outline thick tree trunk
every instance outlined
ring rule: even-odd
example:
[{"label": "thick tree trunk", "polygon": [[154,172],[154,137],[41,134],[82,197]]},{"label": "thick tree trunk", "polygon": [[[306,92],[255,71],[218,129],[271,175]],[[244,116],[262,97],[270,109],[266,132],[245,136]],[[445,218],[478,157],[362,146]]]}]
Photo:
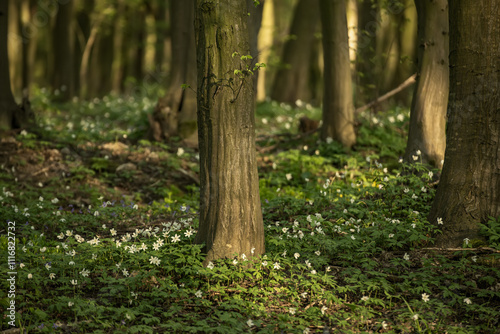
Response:
[{"label": "thick tree trunk", "polygon": [[309,101],[312,95],[310,84],[310,66],[313,46],[315,38],[314,36],[318,26],[319,15],[318,4],[318,0],[300,0],[296,6],[290,32],[290,38],[286,43],[284,47],[282,59],[283,66],[276,75],[271,94],[272,99],[278,101],[293,104],[299,99]]},{"label": "thick tree trunk", "polygon": [[196,0],[196,21],[198,84],[197,92],[200,159],[200,226],[195,241],[206,245],[206,263],[211,260],[221,258],[232,258],[237,255],[249,257],[264,254],[264,234],[256,160],[255,137],[255,99],[251,76],[246,70],[251,60],[241,60],[242,56],[250,55],[248,36],[246,2],[229,0]]},{"label": "thick tree trunk", "polygon": [[324,63],[324,92],[323,115],[323,123],[321,131],[321,138],[324,140],[331,138],[340,142],[346,147],[350,147],[355,144],[356,138],[354,127],[354,110],[352,92],[352,82],[350,68],[346,12],[346,7],[345,0],[320,0],[320,6],[323,37]]},{"label": "thick tree trunk", "polygon": [[[171,1],[170,6],[171,21],[172,27],[171,31],[172,49],[172,64],[170,80],[166,95],[159,100],[154,112],[150,118],[150,122],[153,138],[159,141],[167,139],[172,136],[179,136],[192,144],[197,144],[196,103],[196,94],[194,91],[196,87],[196,52],[194,30],[193,22],[194,18],[194,6],[192,1]],[[185,89],[181,87],[185,84],[190,85],[191,88]]]},{"label": "thick tree trunk", "polygon": [[32,116],[29,107],[29,103],[27,100],[23,101],[23,106],[21,107],[17,105],[14,99],[11,88],[8,52],[7,40],[8,32],[8,15],[9,1],[5,0],[0,1],[0,131],[9,130],[15,128],[24,128],[28,127]]},{"label": "thick tree trunk", "polygon": [[54,58],[54,72],[53,87],[61,92],[57,100],[66,101],[73,97],[74,93],[73,69],[73,32],[72,28],[73,14],[73,1],[68,1],[63,4],[59,4],[55,22],[53,42]]},{"label": "thick tree trunk", "polygon": [[[408,140],[405,155],[405,160],[410,163],[414,162],[413,156],[418,156],[418,161],[438,168],[442,167],[441,162],[444,158],[446,144],[445,129],[449,87],[449,65],[448,56],[449,52],[448,5],[448,0],[416,0],[418,19],[418,38],[419,42],[417,83],[412,102]],[[421,150],[421,156],[416,155],[417,150]]]},{"label": "thick tree trunk", "polygon": [[437,237],[436,242],[439,246],[450,247],[462,245],[465,238],[472,240],[478,238],[479,223],[488,222],[488,216],[496,217],[500,216],[500,48],[500,0],[458,0],[449,2],[450,28],[450,89],[448,113],[447,142],[443,171],[429,218],[431,222],[437,223],[438,218],[442,218],[442,234]]}]

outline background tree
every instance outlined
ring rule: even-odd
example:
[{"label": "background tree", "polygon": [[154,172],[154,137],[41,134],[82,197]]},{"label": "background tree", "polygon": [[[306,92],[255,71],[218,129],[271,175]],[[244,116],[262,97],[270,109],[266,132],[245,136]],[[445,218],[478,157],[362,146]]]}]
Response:
[{"label": "background tree", "polygon": [[282,55],[282,65],[276,74],[271,92],[271,99],[278,101],[293,104],[299,99],[308,101],[312,95],[310,83],[310,66],[315,37],[315,33],[318,27],[319,14],[318,5],[318,0],[299,0],[295,8],[293,19],[290,30],[289,37],[284,47]]},{"label": "background tree", "polygon": [[356,141],[356,137],[354,129],[354,110],[352,94],[352,83],[350,67],[346,12],[346,7],[345,0],[320,0],[320,7],[323,37],[324,67],[324,91],[323,114],[323,124],[321,130],[321,138],[324,140],[331,138],[340,142],[347,147],[354,145]]},{"label": "background tree", "polygon": [[500,0],[458,0],[449,2],[450,28],[450,87],[445,161],[441,178],[429,217],[430,221],[437,222],[441,218],[443,234],[438,236],[436,240],[437,245],[446,247],[462,245],[465,238],[473,239],[478,237],[479,223],[486,223],[489,216],[496,217],[500,216],[500,85]]},{"label": "background tree", "polygon": [[73,5],[74,1],[72,0],[60,3],[57,11],[54,29],[53,45],[54,55],[54,78],[53,87],[60,90],[59,100],[66,101],[73,97],[74,93],[73,68],[73,36],[74,36],[72,27],[73,17]]},{"label": "background tree", "polygon": [[254,116],[255,96],[251,76],[247,69],[247,65],[251,64],[251,59],[244,59],[250,52],[246,3],[242,1],[224,0],[197,0],[195,21],[197,44],[198,84],[197,92],[200,162],[200,225],[195,241],[206,245],[207,261],[219,258],[233,258],[235,254],[258,255],[264,253],[264,234],[256,159],[255,138],[255,120]]},{"label": "background tree", "polygon": [[[150,124],[153,138],[158,141],[177,135],[193,143],[197,143],[196,106],[196,95],[194,91],[197,84],[196,79],[196,55],[194,27],[193,25],[194,17],[194,6],[192,1],[170,1],[171,38],[172,52],[172,63],[175,64],[171,69],[169,85],[165,96],[160,98],[154,112],[150,118]],[[191,85],[192,89],[182,89],[183,84]]]},{"label": "background tree", "polygon": [[444,158],[444,154],[446,145],[445,128],[449,86],[449,68],[448,55],[449,51],[448,6],[448,0],[425,1],[415,1],[418,15],[418,35],[419,43],[417,83],[412,102],[410,117],[410,123],[408,139],[405,155],[405,161],[413,162],[413,156],[417,156],[416,151],[421,150],[419,161],[438,168],[442,167],[441,162]]}]

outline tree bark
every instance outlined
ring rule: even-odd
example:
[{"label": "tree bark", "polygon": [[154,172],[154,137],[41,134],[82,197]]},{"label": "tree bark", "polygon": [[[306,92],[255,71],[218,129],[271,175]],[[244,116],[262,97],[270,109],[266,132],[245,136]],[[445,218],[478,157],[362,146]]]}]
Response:
[{"label": "tree bark", "polygon": [[318,0],[300,0],[296,6],[290,32],[290,38],[285,44],[282,58],[283,66],[277,73],[273,85],[271,96],[272,100],[294,104],[298,99],[309,101],[312,95],[310,86],[310,66],[313,46],[319,18]]},{"label": "tree bark", "polygon": [[[169,85],[166,95],[159,100],[154,112],[150,118],[151,129],[153,138],[158,141],[178,135],[192,144],[197,144],[196,103],[196,94],[194,90],[197,84],[196,77],[196,52],[193,19],[194,21],[194,6],[192,1],[170,1],[171,27],[172,55],[172,65]],[[183,84],[189,84],[192,89],[182,89]]]},{"label": "tree bark", "polygon": [[221,258],[232,258],[237,255],[256,256],[264,253],[264,231],[259,193],[259,185],[256,161],[255,134],[255,95],[250,74],[246,68],[252,61],[240,58],[250,54],[246,3],[242,1],[224,0],[197,0],[195,21],[197,46],[198,84],[197,92],[200,159],[200,227],[194,242],[205,243],[207,256],[205,262]]},{"label": "tree bark", "polygon": [[[413,156],[418,156],[418,161],[438,168],[442,167],[441,162],[444,158],[446,143],[445,129],[449,87],[449,63],[448,59],[449,49],[448,6],[448,0],[415,0],[418,17],[418,37],[419,43],[418,62],[417,83],[412,102],[410,118],[410,124],[407,145],[405,155],[405,160],[410,163],[414,162]],[[416,155],[417,150],[421,150],[421,156]]]},{"label": "tree bark", "polygon": [[429,221],[437,223],[438,218],[442,218],[442,234],[437,236],[436,245],[444,247],[462,246],[464,238],[474,239],[478,238],[479,223],[486,223],[489,216],[496,217],[500,216],[500,33],[500,0],[458,0],[449,2],[450,28],[450,87],[445,161],[441,178],[429,217]]},{"label": "tree bark", "polygon": [[72,27],[73,15],[73,0],[72,0],[59,4],[55,22],[53,43],[54,57],[54,72],[53,87],[61,92],[57,100],[66,101],[73,97],[74,93],[73,68],[73,31]]},{"label": "tree bark", "polygon": [[352,92],[352,83],[350,67],[348,37],[347,28],[346,7],[345,0],[320,0],[320,6],[323,37],[324,63],[324,92],[323,115],[323,123],[321,131],[321,137],[324,141],[329,137],[340,142],[346,147],[350,147],[354,145],[356,141],[356,137],[354,129],[354,110]]}]

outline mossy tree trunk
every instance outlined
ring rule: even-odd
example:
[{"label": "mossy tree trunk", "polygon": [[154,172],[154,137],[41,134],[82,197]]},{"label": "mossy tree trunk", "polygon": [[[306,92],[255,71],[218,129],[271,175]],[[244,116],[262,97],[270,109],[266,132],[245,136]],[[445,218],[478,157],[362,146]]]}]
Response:
[{"label": "mossy tree trunk", "polygon": [[352,81],[350,69],[349,51],[345,0],[320,0],[320,5],[323,39],[324,61],[324,92],[323,115],[323,123],[321,131],[321,137],[324,141],[329,137],[342,143],[344,146],[349,148],[354,145],[356,141],[356,137],[354,129],[354,111],[352,89]]},{"label": "mossy tree trunk", "polygon": [[[414,162],[413,156],[418,157],[418,161],[438,168],[442,167],[441,162],[444,158],[446,144],[445,129],[449,87],[449,63],[448,59],[449,47],[448,10],[448,0],[415,0],[418,17],[418,37],[419,41],[417,83],[412,102],[409,132],[405,156],[405,160],[410,163]],[[422,155],[416,154],[419,149]]]},{"label": "mossy tree trunk", "polygon": [[[196,105],[196,95],[195,90],[197,85],[196,76],[196,52],[194,30],[194,6],[192,1],[170,1],[172,56],[172,64],[174,64],[171,69],[169,85],[165,96],[160,98],[154,112],[149,119],[153,138],[158,141],[169,138],[172,136],[178,136],[193,144],[197,144]],[[192,88],[184,89],[181,87],[186,84]]]},{"label": "mossy tree trunk", "polygon": [[496,217],[500,216],[500,55],[500,0],[455,0],[449,2],[450,30],[450,86],[446,149],[444,166],[434,202],[430,213],[429,220],[436,223],[438,218],[442,218],[442,234],[437,237],[436,242],[438,246],[448,247],[461,246],[465,238],[472,240],[478,238],[479,224],[487,222],[489,216]]},{"label": "mossy tree trunk", "polygon": [[319,13],[318,4],[318,0],[299,0],[295,9],[290,32],[290,36],[285,45],[283,51],[282,61],[283,65],[276,74],[271,92],[271,99],[278,101],[293,104],[299,99],[305,101],[309,101],[312,97],[310,78],[310,67],[315,38],[315,33],[318,27]]},{"label": "mossy tree trunk", "polygon": [[236,255],[256,256],[264,253],[264,234],[256,160],[254,111],[255,107],[255,93],[253,89],[252,78],[246,67],[252,61],[240,58],[250,54],[247,11],[245,1],[221,0],[196,0],[196,25],[198,84],[197,92],[200,162],[200,225],[195,241],[206,245],[206,262],[221,258],[232,258]]}]

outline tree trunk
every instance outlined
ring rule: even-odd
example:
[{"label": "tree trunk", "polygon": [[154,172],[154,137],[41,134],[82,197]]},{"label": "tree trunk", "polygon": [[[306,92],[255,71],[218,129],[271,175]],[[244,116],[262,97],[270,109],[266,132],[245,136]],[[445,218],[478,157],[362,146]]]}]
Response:
[{"label": "tree trunk", "polygon": [[264,254],[264,231],[259,193],[259,185],[256,161],[255,134],[255,93],[252,86],[252,77],[246,70],[251,61],[240,58],[250,54],[246,4],[242,1],[224,0],[197,0],[195,21],[197,45],[198,83],[197,91],[200,159],[200,227],[194,242],[205,243],[207,256],[205,262],[221,258],[232,258],[237,255],[256,256]]},{"label": "tree trunk", "polygon": [[421,151],[418,161],[438,168],[442,167],[441,162],[444,158],[446,142],[445,132],[446,116],[446,110],[448,102],[449,84],[449,67],[448,56],[449,52],[448,5],[448,0],[416,0],[418,19],[418,38],[419,42],[417,83],[412,102],[408,140],[405,155],[405,160],[410,163],[414,162],[413,156],[417,156],[417,150]]},{"label": "tree trunk", "polygon": [[437,237],[436,242],[438,246],[451,247],[462,245],[465,238],[472,240],[478,238],[479,223],[486,223],[489,216],[500,217],[500,36],[500,0],[458,0],[449,2],[450,28],[450,87],[445,161],[441,178],[429,217],[430,221],[436,223],[438,218],[442,218],[442,234]]},{"label": "tree trunk", "polygon": [[[267,65],[271,52],[271,48],[273,47],[273,38],[275,22],[274,17],[274,0],[266,0],[263,8],[261,29],[260,29],[258,38],[259,62],[265,63]],[[262,68],[259,72],[257,88],[257,101],[261,102],[265,100],[267,96],[266,85],[266,68]]]},{"label": "tree trunk", "polygon": [[[260,62],[260,53],[258,49],[258,37],[261,26],[263,13],[263,8],[265,4],[265,0],[260,0],[260,4],[255,5],[254,0],[247,0],[248,21],[250,48],[250,54],[253,58],[253,64]],[[255,71],[253,77],[252,77],[254,89],[257,91],[257,85],[259,73],[261,71]]]},{"label": "tree trunk", "polygon": [[309,101],[312,95],[310,86],[310,65],[316,30],[319,17],[318,0],[299,0],[294,12],[293,20],[290,32],[290,38],[286,43],[284,47],[282,59],[283,66],[276,75],[271,94],[271,99],[282,102],[293,104],[299,99]]},{"label": "tree trunk", "polygon": [[29,103],[27,100],[23,101],[23,107],[18,106],[15,101],[11,89],[9,64],[7,40],[8,32],[8,13],[9,1],[5,0],[0,2],[0,131],[9,130],[15,128],[23,128],[28,127],[32,115],[29,109]]},{"label": "tree trunk", "polygon": [[63,4],[59,4],[55,22],[53,43],[54,59],[54,74],[53,85],[54,89],[59,90],[60,94],[57,100],[66,101],[73,97],[74,93],[73,70],[73,33],[72,29],[73,13],[73,1],[68,1]]},{"label": "tree trunk", "polygon": [[376,46],[377,31],[380,26],[380,17],[378,5],[373,6],[373,0],[358,0],[358,16],[356,70],[356,99],[359,105],[363,105],[375,99],[377,94],[376,86],[377,80],[375,79],[377,76]]},{"label": "tree trunk", "polygon": [[355,144],[356,138],[354,130],[354,110],[352,92],[352,82],[350,68],[346,8],[345,0],[320,0],[320,5],[323,39],[324,61],[324,92],[323,115],[323,123],[321,131],[321,138],[324,140],[331,138],[340,142],[346,147],[350,147]]},{"label": "tree trunk", "polygon": [[114,30],[115,30],[113,45],[114,49],[118,51],[113,59],[112,68],[112,92],[119,93],[123,91],[124,85],[123,87],[125,73],[124,72],[124,65],[125,61],[124,52],[125,37],[126,21],[126,11],[125,7],[124,0],[118,0],[117,9],[117,17],[116,17]]},{"label": "tree trunk", "polygon": [[[192,1],[170,1],[170,7],[171,21],[172,27],[171,31],[172,51],[172,66],[169,86],[166,95],[160,99],[153,114],[150,118],[150,122],[153,138],[158,141],[174,136],[178,135],[193,145],[197,144],[196,103],[196,94],[194,90],[196,86],[196,52],[194,30],[193,22],[194,18],[194,6]],[[188,84],[191,88],[185,89],[181,88],[183,84]]]}]

